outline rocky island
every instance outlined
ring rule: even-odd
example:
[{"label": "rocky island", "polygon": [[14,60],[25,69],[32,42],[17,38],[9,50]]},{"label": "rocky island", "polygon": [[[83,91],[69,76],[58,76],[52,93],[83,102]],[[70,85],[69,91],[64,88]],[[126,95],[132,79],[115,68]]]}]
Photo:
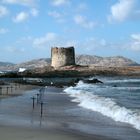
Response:
[{"label": "rocky island", "polygon": [[[59,48],[56,47],[52,48],[51,53],[52,58],[40,59],[30,61],[19,64],[10,64],[0,66],[0,70],[7,70],[12,71],[5,74],[1,74],[2,78],[3,76],[10,77],[84,77],[100,75],[103,76],[140,76],[140,68],[139,64],[127,58],[121,56],[113,57],[102,57],[86,55],[76,55],[75,57],[75,52],[74,47],[63,48]],[[21,72],[18,70],[21,68],[25,69]]]}]

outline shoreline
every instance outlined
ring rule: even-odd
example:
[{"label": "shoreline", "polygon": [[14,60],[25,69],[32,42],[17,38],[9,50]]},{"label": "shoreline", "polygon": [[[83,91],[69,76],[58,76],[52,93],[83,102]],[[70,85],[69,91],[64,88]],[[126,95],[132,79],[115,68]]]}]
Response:
[{"label": "shoreline", "polygon": [[[0,137],[4,139],[17,140],[21,137],[20,140],[24,139],[27,140],[38,140],[36,139],[45,140],[46,138],[49,140],[57,140],[61,139],[61,140],[65,139],[70,140],[112,140],[120,138],[124,140],[127,139],[127,140],[131,139],[138,140],[137,135],[137,131],[126,124],[118,123],[113,121],[109,118],[102,116],[100,113],[92,112],[83,108],[79,107],[77,103],[71,102],[72,98],[62,93],[63,88],[49,87],[46,90],[46,95],[44,98],[46,102],[44,106],[43,113],[43,118],[40,117],[40,105],[35,104],[35,110],[32,109],[32,102],[30,98],[38,92],[38,89],[27,91],[22,95],[17,97],[5,99],[0,103]],[[118,136],[111,136],[112,134],[117,132]],[[13,111],[7,106],[13,107],[14,109]],[[14,108],[18,105],[18,108]],[[6,117],[2,118],[2,115]],[[10,133],[7,136],[7,132]],[[113,132],[110,131],[112,128]],[[28,132],[31,131],[31,133]]]}]

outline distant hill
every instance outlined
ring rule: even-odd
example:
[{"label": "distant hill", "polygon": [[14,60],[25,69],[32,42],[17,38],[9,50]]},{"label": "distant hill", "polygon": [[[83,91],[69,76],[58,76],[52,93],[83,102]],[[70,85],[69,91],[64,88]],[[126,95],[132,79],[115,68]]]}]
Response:
[{"label": "distant hill", "polygon": [[102,66],[110,66],[108,67],[113,66],[111,67],[116,66],[116,67],[119,66],[138,66],[139,64],[135,62],[130,59],[120,56],[110,57],[101,57],[97,56],[85,55],[77,55],[76,58],[76,64],[83,65],[87,65]]},{"label": "distant hill", "polygon": [[43,67],[48,66],[51,64],[51,59],[49,58],[43,58],[39,59],[36,59],[22,63],[18,64],[14,66],[14,69],[24,68],[29,69],[39,68]]},{"label": "distant hill", "polygon": [[0,62],[0,66],[14,66],[15,64],[8,62]]},{"label": "distant hill", "polygon": [[[112,67],[116,66],[114,67],[123,66],[138,66],[139,64],[135,62],[130,59],[120,56],[110,57],[103,57],[88,55],[77,55],[76,58],[76,64],[81,65],[85,65],[102,66]],[[36,59],[22,63],[18,64],[14,64],[6,62],[0,62],[0,70],[18,70],[20,68],[32,69],[37,68],[41,68],[46,66],[50,66],[51,62],[51,59],[49,58],[43,58],[39,59]]]},{"label": "distant hill", "polygon": [[0,69],[1,71],[5,71],[6,69],[6,71],[11,69],[11,67],[12,69],[15,64],[8,62],[0,62]]}]

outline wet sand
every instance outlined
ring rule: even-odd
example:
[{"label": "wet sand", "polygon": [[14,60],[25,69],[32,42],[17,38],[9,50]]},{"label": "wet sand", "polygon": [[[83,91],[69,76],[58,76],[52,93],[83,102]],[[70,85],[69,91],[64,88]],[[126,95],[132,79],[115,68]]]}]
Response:
[{"label": "wet sand", "polygon": [[27,91],[21,96],[5,99],[0,100],[0,139],[5,140],[47,140],[57,140],[61,139],[72,140],[112,140],[116,139],[125,140],[139,140],[140,135],[139,131],[126,124],[119,123],[114,121],[109,118],[105,117],[98,113],[78,107],[76,103],[70,102],[71,98],[64,94],[62,94],[62,88],[54,88],[48,87],[45,92],[44,98],[43,103],[44,101],[43,108],[43,115],[44,116],[40,117],[40,104],[35,103],[34,110],[32,106],[32,101],[31,97],[36,96],[36,93],[38,93],[38,89]]},{"label": "wet sand", "polygon": [[[81,135],[70,133],[59,131],[53,130],[37,129],[30,128],[12,127],[0,127],[0,139],[5,140],[85,140],[92,139],[94,138],[92,137],[88,137],[84,135],[83,136]],[[96,137],[93,139],[97,140]]]},{"label": "wet sand", "polygon": [[37,86],[31,85],[26,85],[14,83],[10,83],[5,85],[0,85],[0,99],[6,98],[10,97],[19,96],[23,94],[24,94],[25,91],[28,90],[35,88],[37,88]]}]

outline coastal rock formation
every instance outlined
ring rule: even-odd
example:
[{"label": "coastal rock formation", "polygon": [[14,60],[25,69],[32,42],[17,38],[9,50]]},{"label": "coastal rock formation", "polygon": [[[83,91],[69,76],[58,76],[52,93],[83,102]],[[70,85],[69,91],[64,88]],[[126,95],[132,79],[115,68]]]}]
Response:
[{"label": "coastal rock formation", "polygon": [[74,47],[63,48],[59,48],[55,47],[56,48],[52,48],[51,51],[51,66],[53,66],[55,68],[63,67],[64,66],[75,65],[75,54]]}]

